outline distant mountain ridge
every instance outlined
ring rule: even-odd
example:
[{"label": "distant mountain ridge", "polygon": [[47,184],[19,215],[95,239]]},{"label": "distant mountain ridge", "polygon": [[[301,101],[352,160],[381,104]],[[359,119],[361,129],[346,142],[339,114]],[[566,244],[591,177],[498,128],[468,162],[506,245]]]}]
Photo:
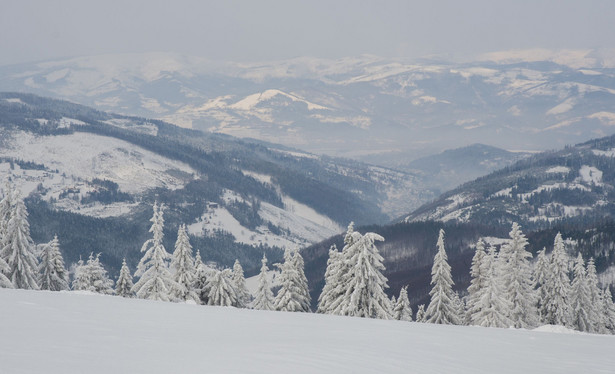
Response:
[{"label": "distant mountain ridge", "polygon": [[556,51],[533,50],[491,53],[475,61],[460,63],[438,60],[405,61],[366,56],[333,60],[303,58],[265,63],[217,63],[200,58],[163,53],[95,56],[0,67],[0,85],[3,89],[42,94],[71,100],[103,110],[161,119],[186,127],[279,143],[319,154],[350,157],[389,166],[409,162],[419,157],[479,142],[505,149],[520,150],[539,150],[554,149],[607,134],[615,119],[615,64],[611,54],[594,51]]}]

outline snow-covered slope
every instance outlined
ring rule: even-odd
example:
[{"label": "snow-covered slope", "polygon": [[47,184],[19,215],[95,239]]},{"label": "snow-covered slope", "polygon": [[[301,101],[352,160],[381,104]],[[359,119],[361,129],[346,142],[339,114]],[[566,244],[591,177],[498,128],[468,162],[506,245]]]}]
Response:
[{"label": "snow-covered slope", "polygon": [[73,293],[58,293],[0,289],[0,303],[2,310],[0,357],[3,372],[15,374],[36,373],[98,373],[121,372],[144,373],[369,373],[557,373],[608,373],[615,367],[615,337],[611,336],[435,325],[296,313],[270,312],[124,299],[118,297]]}]

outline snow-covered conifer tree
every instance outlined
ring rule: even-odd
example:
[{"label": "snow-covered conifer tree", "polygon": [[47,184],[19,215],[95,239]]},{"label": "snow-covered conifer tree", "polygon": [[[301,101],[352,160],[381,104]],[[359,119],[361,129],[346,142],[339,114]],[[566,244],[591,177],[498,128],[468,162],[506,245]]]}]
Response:
[{"label": "snow-covered conifer tree", "polygon": [[233,272],[232,278],[235,288],[237,296],[237,303],[236,307],[243,308],[247,307],[251,300],[252,296],[247,288],[245,279],[243,269],[239,261],[236,258],[233,268],[232,272]]},{"label": "snow-covered conifer tree", "polygon": [[281,288],[275,298],[275,309],[279,311],[298,312],[309,312],[309,293],[306,294],[307,281],[304,286],[303,278],[306,276],[303,273],[303,267],[299,268],[303,263],[303,259],[298,260],[294,257],[300,255],[287,247],[284,254],[284,264],[275,264],[280,268],[281,272],[278,278]]},{"label": "snow-covered conifer tree", "polygon": [[27,219],[28,215],[25,205],[19,190],[15,190],[12,199],[12,205],[10,211],[10,218],[7,224],[5,236],[3,239],[3,247],[0,256],[4,259],[8,266],[8,270],[5,274],[11,281],[15,288],[26,289],[39,289],[38,280],[38,262],[34,252],[34,245],[30,235],[30,227]]},{"label": "snow-covered conifer tree", "polygon": [[544,316],[542,315],[543,307],[543,303],[545,299],[545,291],[546,293],[545,285],[550,275],[550,262],[549,258],[546,254],[546,248],[541,249],[537,254],[537,259],[534,265],[533,272],[534,287],[536,291],[538,312],[540,321],[544,323]]},{"label": "snow-covered conifer tree", "polygon": [[109,279],[106,271],[100,262],[100,252],[95,258],[91,252],[85,265],[81,259],[75,271],[75,278],[73,282],[73,290],[82,290],[111,295],[113,292],[113,281]]},{"label": "snow-covered conifer tree", "polygon": [[299,301],[301,306],[301,311],[306,312],[311,312],[310,304],[311,306],[311,296],[309,292],[309,288],[307,280],[304,271],[305,266],[303,257],[300,253],[299,249],[296,249],[293,254],[292,263],[296,270],[297,279],[296,283],[299,297]]},{"label": "snow-covered conifer tree", "polygon": [[504,296],[501,283],[497,273],[498,269],[498,260],[494,245],[489,247],[488,253],[483,257],[481,273],[485,275],[483,287],[476,294],[477,299],[475,307],[470,315],[470,324],[486,327],[508,327],[512,324],[511,320],[507,317],[511,304]]},{"label": "snow-covered conifer tree", "polygon": [[603,305],[602,296],[599,285],[595,265],[593,258],[590,258],[587,264],[586,276],[590,297],[589,310],[592,328],[589,332],[600,333],[606,333],[606,324],[605,317],[602,306]]},{"label": "snow-covered conifer tree", "polygon": [[3,193],[3,197],[0,201],[0,258],[2,257],[1,253],[5,243],[5,238],[7,237],[7,233],[8,223],[11,217],[11,213],[13,204],[13,192],[14,188],[7,178]]},{"label": "snow-covered conifer tree", "polygon": [[258,280],[259,284],[256,294],[254,302],[254,309],[261,310],[275,310],[275,301],[268,278],[268,274],[267,259],[264,253],[263,255],[262,264]]},{"label": "snow-covered conifer tree", "polygon": [[574,277],[572,282],[570,291],[571,321],[572,326],[579,331],[588,332],[593,330],[593,322],[591,319],[591,313],[590,308],[591,298],[583,259],[580,252],[574,265]]},{"label": "snow-covered conifer tree", "polygon": [[336,299],[337,300],[342,295],[340,283],[341,281],[341,270],[345,264],[342,263],[342,253],[339,252],[334,243],[329,250],[329,258],[327,262],[327,267],[325,273],[325,284],[318,300],[318,306],[317,313],[330,313],[330,307]]},{"label": "snow-covered conifer tree", "polygon": [[465,319],[468,324],[472,324],[472,315],[478,312],[480,307],[479,302],[481,295],[478,293],[485,288],[487,275],[485,272],[484,260],[486,255],[484,243],[481,239],[476,243],[476,249],[472,261],[470,271],[471,280],[468,288],[467,305],[467,314]]},{"label": "snow-covered conifer tree", "polygon": [[233,275],[231,269],[225,269],[221,271],[215,271],[208,279],[207,289],[209,289],[208,300],[208,305],[225,306],[233,306],[237,305],[237,296],[234,283],[232,279]]},{"label": "snow-covered conifer tree", "polygon": [[458,316],[458,311],[454,301],[455,297],[452,287],[454,283],[451,276],[451,268],[447,261],[447,257],[444,246],[444,230],[440,229],[437,245],[437,252],[434,258],[434,262],[431,273],[432,277],[431,284],[433,286],[430,292],[431,300],[426,312],[427,318],[427,322],[439,324],[460,324]]},{"label": "snow-covered conifer tree", "polygon": [[116,295],[127,298],[132,298],[133,294],[132,290],[133,284],[132,276],[125,259],[123,259],[122,268],[121,266],[120,274],[116,283],[116,287],[115,291]]},{"label": "snow-covered conifer tree", "polygon": [[185,225],[180,225],[178,231],[177,238],[170,266],[173,272],[173,279],[178,286],[174,290],[172,297],[177,300],[181,301],[192,300],[198,303],[199,297],[193,288],[195,280],[195,275],[194,260],[192,256],[192,248],[187,234]]},{"label": "snow-covered conifer tree", "polygon": [[505,298],[513,305],[508,316],[516,328],[526,328],[535,326],[538,322],[536,306],[536,300],[532,278],[532,270],[529,260],[533,255],[525,249],[528,243],[525,236],[517,223],[513,223],[510,233],[510,240],[507,244],[503,245],[500,254],[500,268],[503,287]]},{"label": "snow-covered conifer tree", "polygon": [[613,302],[612,295],[608,286],[602,291],[602,303],[603,301],[602,312],[604,317],[605,329],[613,334],[615,331],[615,303]]},{"label": "snow-covered conifer tree", "polygon": [[412,310],[409,301],[407,291],[407,286],[401,288],[399,296],[397,300],[394,304],[393,314],[393,318],[397,320],[408,321],[412,321]]},{"label": "snow-covered conifer tree", "polygon": [[195,275],[194,280],[193,289],[199,298],[200,303],[207,306],[208,300],[209,289],[207,287],[207,280],[209,276],[209,272],[203,263],[199,252],[197,249],[195,257]]},{"label": "snow-covered conifer tree", "polygon": [[146,241],[142,246],[141,250],[144,254],[137,267],[135,276],[141,278],[133,285],[133,291],[139,298],[164,301],[171,301],[179,286],[173,279],[168,267],[168,262],[171,256],[166,251],[162,243],[164,222],[163,215],[163,204],[158,208],[156,202],[153,207],[154,213],[151,220],[152,224],[150,231],[153,235],[153,238]]},{"label": "snow-covered conifer tree", "polygon": [[56,234],[53,240],[43,246],[40,257],[41,261],[39,265],[39,278],[38,283],[41,290],[60,291],[69,289],[69,284],[68,273],[65,268],[64,261],[59,246],[60,245]]},{"label": "snow-covered conifer tree", "polygon": [[568,325],[570,318],[570,305],[569,301],[570,287],[570,281],[568,267],[568,257],[565,251],[564,242],[559,232],[554,239],[554,247],[549,264],[549,269],[548,274],[541,288],[542,300],[540,304],[541,308],[540,314],[542,319],[542,323],[557,325]]},{"label": "snow-covered conifer tree", "polygon": [[342,278],[345,291],[340,303],[337,307],[340,315],[385,319],[391,319],[391,302],[383,290],[388,287],[386,277],[382,274],[385,270],[383,259],[375,245],[375,241],[384,241],[383,237],[374,233],[367,233],[363,235],[354,231],[351,239],[353,243],[347,250],[345,257],[348,267],[347,271]]},{"label": "snow-covered conifer tree", "polygon": [[426,305],[422,304],[417,307],[416,320],[416,322],[425,323],[426,321],[425,306]]}]

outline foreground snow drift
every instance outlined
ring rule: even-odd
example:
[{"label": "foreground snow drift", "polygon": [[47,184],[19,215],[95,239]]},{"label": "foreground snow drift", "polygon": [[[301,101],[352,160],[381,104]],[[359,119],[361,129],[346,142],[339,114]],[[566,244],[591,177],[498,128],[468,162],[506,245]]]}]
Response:
[{"label": "foreground snow drift", "polygon": [[268,312],[124,299],[116,297],[64,292],[58,293],[0,289],[0,366],[5,373],[315,373],[588,373],[611,372],[615,366],[615,337],[583,334],[561,334],[533,331],[447,326],[294,313]]}]

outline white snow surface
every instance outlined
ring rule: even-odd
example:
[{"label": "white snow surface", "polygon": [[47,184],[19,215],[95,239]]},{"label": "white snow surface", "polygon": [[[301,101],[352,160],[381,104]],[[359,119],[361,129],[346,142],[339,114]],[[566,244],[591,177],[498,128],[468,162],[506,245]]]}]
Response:
[{"label": "white snow surface", "polygon": [[602,185],[602,178],[603,172],[595,167],[586,165],[583,165],[579,171],[580,176],[584,182],[589,184]]},{"label": "white snow surface", "polygon": [[299,313],[273,312],[138,300],[82,293],[14,290],[0,289],[0,304],[2,308],[0,359],[3,372],[15,374],[32,373],[179,373],[470,373],[611,373],[615,364],[615,337],[605,335],[573,334],[537,331],[437,325]]}]

